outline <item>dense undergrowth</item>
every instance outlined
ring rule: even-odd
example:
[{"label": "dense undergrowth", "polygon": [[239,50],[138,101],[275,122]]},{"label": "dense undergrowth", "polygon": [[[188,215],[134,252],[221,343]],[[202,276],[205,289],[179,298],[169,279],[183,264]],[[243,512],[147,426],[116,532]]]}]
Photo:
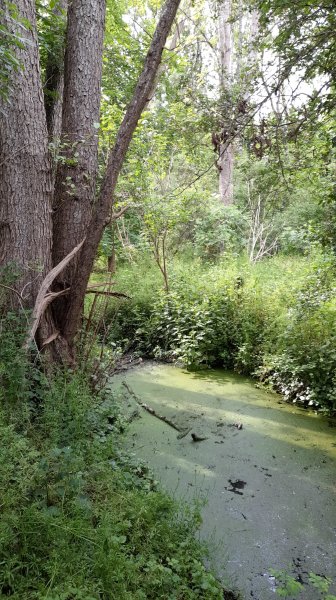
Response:
[{"label": "dense undergrowth", "polygon": [[107,313],[111,345],[126,350],[131,349],[158,359],[176,361],[191,368],[218,366],[255,376],[270,384],[291,400],[336,409],[336,273],[334,257],[317,254],[308,258],[275,256],[253,265],[241,259],[223,261],[218,264],[205,263],[195,259],[171,262],[170,267],[170,290],[168,294],[163,291],[159,274],[149,260],[137,262],[119,269],[116,276],[117,289],[132,294],[132,300],[111,303]]},{"label": "dense undergrowth", "polygon": [[[225,594],[216,580],[203,566],[204,548],[194,538],[200,519],[197,511],[185,512],[161,491],[146,468],[120,450],[119,436],[126,426],[108,387],[93,395],[86,370],[45,375],[39,363],[31,364],[22,348],[21,336],[26,326],[16,315],[7,315],[0,327],[0,480],[2,517],[0,524],[0,598],[64,600],[157,599],[178,600],[224,598]],[[162,291],[162,282],[153,264],[146,259],[118,268],[115,288],[131,295],[131,300],[111,300],[105,309],[104,340],[106,350],[115,355],[131,350],[163,360],[175,361],[191,368],[221,366],[257,376],[281,391],[290,399],[319,404],[328,409],[336,408],[336,333],[335,264],[332,257],[317,254],[314,258],[274,257],[253,266],[240,259],[211,264],[196,259],[180,260],[170,264],[168,294]]]},{"label": "dense undergrowth", "polygon": [[1,324],[0,365],[0,479],[1,501],[0,544],[0,597],[21,600],[91,600],[162,599],[166,600],[215,599],[226,597],[217,580],[203,567],[204,547],[195,541],[194,534],[199,524],[198,511],[182,512],[171,499],[160,491],[146,468],[122,452],[118,446],[118,438],[125,425],[108,388],[98,395],[92,395],[87,377],[84,373],[60,373],[51,378],[27,362],[18,333],[22,327],[16,316],[9,316]]}]

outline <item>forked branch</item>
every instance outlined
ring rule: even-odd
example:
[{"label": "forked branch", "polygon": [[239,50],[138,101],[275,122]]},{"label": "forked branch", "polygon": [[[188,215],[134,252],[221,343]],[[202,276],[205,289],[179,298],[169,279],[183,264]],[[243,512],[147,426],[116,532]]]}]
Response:
[{"label": "forked branch", "polygon": [[39,291],[36,300],[32,314],[32,324],[27,336],[24,347],[28,348],[29,344],[33,341],[42,317],[47,307],[54,299],[63,295],[69,292],[69,288],[66,289],[59,292],[49,292],[50,287],[55,279],[64,269],[79,251],[84,243],[85,237],[65,258],[48,273],[42,283]]}]

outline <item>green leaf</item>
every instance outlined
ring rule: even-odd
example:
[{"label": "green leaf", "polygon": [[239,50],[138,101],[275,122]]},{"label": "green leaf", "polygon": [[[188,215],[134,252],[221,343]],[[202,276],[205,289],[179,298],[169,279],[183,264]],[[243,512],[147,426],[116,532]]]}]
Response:
[{"label": "green leaf", "polygon": [[323,593],[327,593],[329,589],[332,580],[326,577],[322,577],[311,572],[309,575],[309,582],[317,589]]}]

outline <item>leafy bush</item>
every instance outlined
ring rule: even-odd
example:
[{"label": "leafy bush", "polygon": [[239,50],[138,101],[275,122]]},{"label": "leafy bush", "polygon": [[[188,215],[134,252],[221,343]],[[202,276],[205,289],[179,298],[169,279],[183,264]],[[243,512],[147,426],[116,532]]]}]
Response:
[{"label": "leafy bush", "polygon": [[327,406],[336,408],[336,310],[334,272],[333,263],[323,265],[323,269],[319,268],[308,278],[302,290],[297,297],[297,303],[291,312],[288,322],[280,337],[278,346],[279,354],[268,359],[272,366],[270,380],[289,398],[298,399],[307,403]]},{"label": "leafy bush", "polygon": [[7,415],[7,420],[23,428],[26,426],[31,406],[30,402],[38,393],[38,388],[36,379],[40,376],[36,369],[32,370],[28,368],[28,358],[22,347],[24,339],[24,333],[26,329],[26,325],[25,314],[18,315],[14,313],[7,313],[5,318],[0,319],[0,404],[2,408],[2,412]]},{"label": "leafy bush", "polygon": [[231,253],[240,254],[245,247],[248,236],[248,221],[245,215],[235,206],[231,206],[225,207],[218,203],[217,197],[215,204],[207,203],[204,213],[195,220],[195,226],[193,234],[193,247],[196,254],[204,258],[211,259],[217,258],[223,253]]},{"label": "leafy bush", "polygon": [[[253,266],[240,259],[206,267],[198,261],[176,262],[170,265],[170,277],[171,291],[167,294],[153,285],[152,295],[144,297],[143,290],[137,298],[137,291],[129,304],[111,305],[110,316],[113,312],[114,326],[111,331],[111,343],[125,338],[129,347],[158,359],[176,361],[190,368],[218,366],[234,369],[245,374],[258,375],[273,385],[290,399],[336,408],[335,383],[336,361],[335,274],[334,259],[317,255],[314,262],[304,258],[273,257]],[[134,289],[148,287],[142,270],[142,280],[135,283]]]}]

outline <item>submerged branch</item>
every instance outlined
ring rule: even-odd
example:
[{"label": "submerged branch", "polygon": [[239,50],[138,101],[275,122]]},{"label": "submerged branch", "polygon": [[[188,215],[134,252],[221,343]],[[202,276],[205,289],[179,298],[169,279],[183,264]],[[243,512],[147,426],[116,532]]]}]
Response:
[{"label": "submerged branch", "polygon": [[170,419],[168,417],[158,414],[154,409],[150,407],[145,403],[142,402],[135,393],[125,381],[123,381],[122,384],[126,389],[131,397],[136,401],[138,405],[155,417],[164,422],[177,431],[181,434],[181,437],[183,437],[192,429],[190,428],[180,427]]}]

